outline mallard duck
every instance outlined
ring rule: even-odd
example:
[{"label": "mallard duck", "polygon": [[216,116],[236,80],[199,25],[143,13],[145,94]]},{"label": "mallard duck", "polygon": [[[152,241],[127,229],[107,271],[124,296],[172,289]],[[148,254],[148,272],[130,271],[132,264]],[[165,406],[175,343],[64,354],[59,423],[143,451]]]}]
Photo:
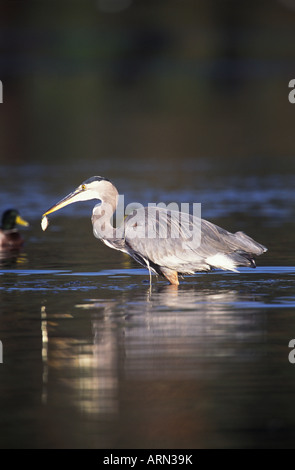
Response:
[{"label": "mallard duck", "polygon": [[7,209],[3,214],[2,218],[2,222],[0,230],[0,250],[4,250],[19,249],[23,245],[24,241],[22,237],[18,231],[16,225],[28,226],[30,224],[22,218],[17,210],[13,209]]}]

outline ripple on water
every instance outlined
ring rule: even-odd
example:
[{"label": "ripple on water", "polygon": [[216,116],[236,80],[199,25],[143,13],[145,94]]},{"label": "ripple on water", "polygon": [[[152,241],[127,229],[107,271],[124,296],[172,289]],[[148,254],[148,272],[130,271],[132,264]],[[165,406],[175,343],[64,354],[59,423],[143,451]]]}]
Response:
[{"label": "ripple on water", "polygon": [[[259,267],[255,270],[248,268],[240,268],[240,274],[216,271],[211,273],[198,273],[193,276],[184,277],[178,289],[179,293],[187,288],[203,294],[207,288],[211,292],[231,288],[241,294],[237,302],[225,298],[225,303],[237,306],[242,309],[257,308],[275,308],[279,307],[290,308],[295,306],[295,296],[293,296],[295,267],[289,266],[285,267],[281,266],[268,267]],[[96,290],[100,290],[124,292],[131,291],[137,288],[149,288],[147,280],[148,270],[140,269],[112,269],[95,272],[85,272],[66,270],[47,270],[1,269],[0,274],[4,281],[0,287],[1,292],[62,292],[73,291],[78,292]],[[155,295],[158,288],[171,288],[164,279],[153,277],[152,288],[150,293]],[[243,299],[242,292],[252,293],[253,298]],[[218,304],[218,299],[213,298],[214,305]],[[203,301],[195,297],[196,303]],[[212,301],[206,297],[205,302]]]}]

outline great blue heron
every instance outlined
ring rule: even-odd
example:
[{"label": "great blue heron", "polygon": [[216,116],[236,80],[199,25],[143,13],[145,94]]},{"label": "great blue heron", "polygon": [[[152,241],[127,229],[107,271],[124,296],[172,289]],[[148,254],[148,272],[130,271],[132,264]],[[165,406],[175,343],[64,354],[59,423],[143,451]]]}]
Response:
[{"label": "great blue heron", "polygon": [[[181,222],[175,216],[174,211],[156,207],[139,208],[125,218],[119,232],[110,221],[118,205],[118,192],[114,185],[107,179],[98,175],[87,180],[76,189],[44,213],[42,217],[42,230],[46,229],[48,224],[47,215],[52,213],[71,203],[94,199],[102,201],[93,208],[92,219],[94,235],[110,247],[128,254],[151,271],[167,278],[171,284],[179,285],[178,275],[189,274],[202,271],[209,271],[215,268],[225,270],[235,271],[238,266],[255,267],[254,257],[263,254],[267,249],[242,232],[231,233],[203,219],[179,212],[178,216],[183,216]],[[167,226],[166,235],[162,238],[159,234],[163,226]],[[191,237],[194,231],[200,233],[200,237]]]},{"label": "great blue heron", "polygon": [[21,218],[18,211],[14,209],[8,209],[3,213],[2,218],[2,222],[0,230],[0,250],[10,250],[19,249],[22,245],[24,241],[22,237],[18,231],[15,225],[29,226],[28,222]]}]

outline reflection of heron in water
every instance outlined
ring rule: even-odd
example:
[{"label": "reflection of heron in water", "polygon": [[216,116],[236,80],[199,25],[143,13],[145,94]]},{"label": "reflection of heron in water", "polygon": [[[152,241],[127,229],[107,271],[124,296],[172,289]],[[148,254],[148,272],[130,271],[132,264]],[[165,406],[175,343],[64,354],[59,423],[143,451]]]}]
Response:
[{"label": "reflection of heron in water", "polygon": [[[267,249],[242,232],[231,233],[205,220],[183,213],[179,213],[181,221],[173,215],[177,212],[157,207],[148,207],[137,209],[131,214],[126,217],[120,231],[120,237],[110,220],[117,207],[118,201],[118,191],[110,181],[102,177],[96,176],[87,180],[71,193],[44,213],[42,219],[42,229],[46,229],[48,224],[47,215],[71,203],[94,199],[98,199],[102,202],[93,208],[92,218],[93,230],[95,236],[100,239],[108,246],[126,253],[154,273],[162,275],[168,279],[171,284],[178,285],[178,274],[192,274],[199,271],[209,271],[215,268],[233,271],[239,266],[255,267],[254,257],[263,254]],[[160,236],[161,230],[165,224],[167,230],[165,238]],[[191,234],[200,230],[200,237],[192,237]]]},{"label": "reflection of heron in water", "polygon": [[21,218],[18,211],[14,209],[7,209],[3,214],[2,218],[2,222],[0,230],[0,250],[17,250],[23,245],[24,241],[22,237],[18,231],[16,225],[28,226],[29,224],[28,222]]}]

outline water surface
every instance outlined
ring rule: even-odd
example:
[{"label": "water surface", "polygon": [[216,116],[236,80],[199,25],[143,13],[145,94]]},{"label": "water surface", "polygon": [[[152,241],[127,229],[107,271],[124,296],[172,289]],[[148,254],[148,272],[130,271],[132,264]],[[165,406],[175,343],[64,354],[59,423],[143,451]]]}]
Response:
[{"label": "water surface", "polygon": [[[295,411],[292,398],[295,391],[295,366],[289,362],[289,341],[295,337],[295,268],[293,254],[295,201],[291,175],[266,176],[247,178],[211,171],[204,165],[201,173],[190,166],[183,168],[182,177],[188,181],[187,185],[176,185],[176,174],[168,171],[160,184],[152,184],[148,173],[139,181],[136,169],[121,176],[106,165],[98,170],[86,165],[75,169],[67,180],[62,167],[33,166],[20,168],[4,167],[1,194],[15,206],[19,200],[22,215],[31,221],[31,226],[22,232],[26,241],[23,251],[0,262],[0,336],[3,346],[0,390],[2,431],[0,446],[4,448],[155,448],[251,448],[294,447]],[[90,219],[92,203],[72,205],[52,216],[48,230],[44,234],[40,227],[40,215],[51,205],[88,177],[97,173],[112,178],[128,202],[202,202],[202,216],[232,231],[241,229],[268,247],[270,252],[257,259],[257,270],[242,268],[239,274],[219,271],[185,277],[178,288],[168,285],[166,280],[154,278],[150,289],[148,272],[127,256],[106,247],[93,237]],[[12,174],[19,189],[18,196],[8,183]]]}]

